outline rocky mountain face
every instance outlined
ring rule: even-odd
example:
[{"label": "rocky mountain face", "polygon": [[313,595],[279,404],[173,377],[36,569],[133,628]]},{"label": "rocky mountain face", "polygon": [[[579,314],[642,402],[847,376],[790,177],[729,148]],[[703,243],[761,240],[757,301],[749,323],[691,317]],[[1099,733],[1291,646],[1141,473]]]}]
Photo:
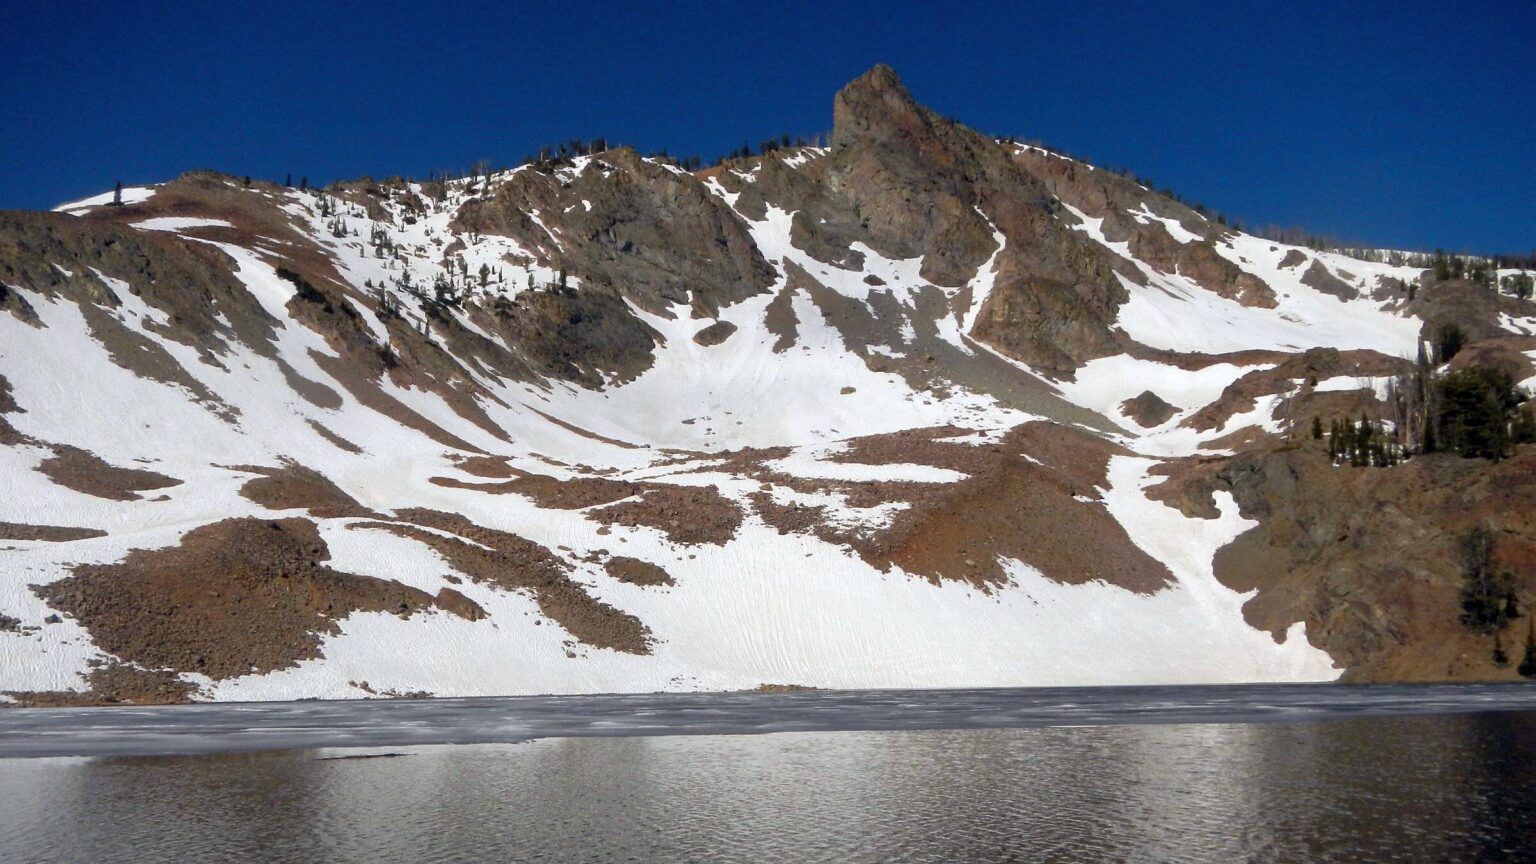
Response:
[{"label": "rocky mountain face", "polygon": [[1518,678],[1491,660],[1495,638],[1516,654],[1529,620],[1518,617],[1496,637],[1460,626],[1461,538],[1479,524],[1494,530],[1496,560],[1536,605],[1532,452],[1495,463],[1431,453],[1380,469],[1335,464],[1311,420],[1396,420],[1386,385],[1451,325],[1467,343],[1447,367],[1494,365],[1519,382],[1536,375],[1536,306],[1431,271],[1280,244],[1231,230],[1124,177],[1051,151],[989,137],[922,108],[890,69],[877,67],[836,94],[829,147],[791,147],[694,172],[620,148],[452,181],[365,180],[303,190],[202,172],[37,213],[0,213],[0,700],[30,703],[691,689]]}]

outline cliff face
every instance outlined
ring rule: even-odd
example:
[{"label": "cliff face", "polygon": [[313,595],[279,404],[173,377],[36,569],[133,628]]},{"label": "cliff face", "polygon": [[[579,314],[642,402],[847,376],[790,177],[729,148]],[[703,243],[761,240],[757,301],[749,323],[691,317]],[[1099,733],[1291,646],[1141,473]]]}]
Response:
[{"label": "cliff face", "polygon": [[[1494,465],[1436,455],[1371,470],[1335,466],[1305,434],[1312,419],[1391,418],[1384,385],[1451,324],[1467,343],[1450,367],[1481,363],[1530,379],[1536,327],[1531,304],[1403,266],[1316,252],[1234,232],[1126,178],[1059,154],[986,136],[919,106],[892,70],[878,66],[835,95],[831,146],[788,148],[694,172],[619,148],[449,182],[359,181],[306,191],[203,172],[38,213],[0,213],[0,693],[20,702],[751,688],[767,682],[836,687],[1512,677],[1491,661],[1492,639],[1459,626],[1458,538],[1480,524],[1534,605],[1531,454]],[[1516,654],[1524,617],[1498,637]]]},{"label": "cliff face", "polygon": [[1226,490],[1256,526],[1219,551],[1214,560],[1216,577],[1233,590],[1257,593],[1243,608],[1246,621],[1280,635],[1296,620],[1306,621],[1309,637],[1345,667],[1345,681],[1521,680],[1516,670],[1525,636],[1524,626],[1506,626],[1499,639],[1513,661],[1501,667],[1493,663],[1494,636],[1477,633],[1460,623],[1465,577],[1464,542],[1479,525],[1493,532],[1495,566],[1509,573],[1518,596],[1536,597],[1536,453],[1527,450],[1496,464],[1445,454],[1426,455],[1389,469],[1336,467],[1329,461],[1324,444],[1308,441],[1298,446],[1243,453],[1176,474],[1165,492],[1191,513],[1210,508],[1210,494]]}]

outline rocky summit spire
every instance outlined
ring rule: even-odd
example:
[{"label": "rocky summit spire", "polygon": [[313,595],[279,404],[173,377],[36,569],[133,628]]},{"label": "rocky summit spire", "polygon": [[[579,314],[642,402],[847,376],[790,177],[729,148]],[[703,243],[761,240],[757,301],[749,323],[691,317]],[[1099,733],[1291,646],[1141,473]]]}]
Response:
[{"label": "rocky summit spire", "polygon": [[885,140],[898,132],[914,133],[925,124],[924,110],[918,105],[893,69],[883,64],[878,64],[846,86],[836,95],[834,102],[834,127],[832,142],[834,148],[845,146],[861,139]]}]

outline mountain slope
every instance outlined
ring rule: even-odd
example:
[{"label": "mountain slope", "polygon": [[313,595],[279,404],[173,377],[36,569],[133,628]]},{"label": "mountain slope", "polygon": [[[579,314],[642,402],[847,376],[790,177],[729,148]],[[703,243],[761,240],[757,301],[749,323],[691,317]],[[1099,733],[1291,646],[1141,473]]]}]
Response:
[{"label": "mountain slope", "polygon": [[[1216,554],[1285,534],[1287,493],[1239,480],[1238,466],[1321,445],[1288,438],[1315,416],[1386,416],[1378,385],[1410,365],[1421,338],[1449,320],[1526,379],[1536,332],[1531,304],[1394,266],[1293,247],[1234,232],[1127,179],[1045,150],[992,139],[922,109],[890,70],[879,66],[837,94],[830,147],[784,149],[694,173],[623,148],[446,182],[364,181],[305,191],[204,173],[38,213],[0,213],[0,572],[0,689],[23,701],[226,699],[681,689],[1148,683],[1505,674],[1458,658],[1476,646],[1402,623],[1456,594],[1449,528],[1421,560],[1424,602],[1361,624],[1345,597],[1383,574],[1378,566],[1325,590],[1252,570],[1308,571],[1282,556]],[[1510,543],[1526,543],[1525,475],[1511,468]],[[1322,459],[1291,469],[1325,494],[1338,469]],[[1442,524],[1445,512],[1427,507],[1398,524]]]}]

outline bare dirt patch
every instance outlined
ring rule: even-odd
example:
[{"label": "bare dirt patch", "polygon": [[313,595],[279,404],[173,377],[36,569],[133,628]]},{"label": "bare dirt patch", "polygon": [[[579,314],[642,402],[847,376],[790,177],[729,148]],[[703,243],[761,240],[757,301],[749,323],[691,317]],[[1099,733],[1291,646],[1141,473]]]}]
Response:
[{"label": "bare dirt patch", "polygon": [[885,571],[895,567],[926,579],[963,581],[988,591],[1010,581],[1002,562],[1013,558],[1066,585],[1100,581],[1140,593],[1152,593],[1168,585],[1172,578],[1166,567],[1138,549],[1104,507],[1099,489],[1105,485],[1108,458],[1121,450],[1096,436],[1054,423],[1033,422],[1011,429],[998,443],[977,445],[948,440],[971,432],[957,427],[935,427],[853,439],[831,461],[853,464],[914,464],[944,468],[966,476],[954,482],[885,481],[873,482],[832,481],[790,476],[766,465],[779,453],[742,451],[732,455],[734,469],[774,487],[781,486],[798,492],[836,495],[850,508],[871,508],[894,502],[907,505],[885,524],[872,528],[840,524],[824,506],[777,502],[766,488],[749,496],[756,513],[781,532],[809,533],[853,550],[870,565]]},{"label": "bare dirt patch", "polygon": [[86,707],[119,704],[138,704],[151,705],[188,703],[197,692],[196,686],[179,678],[176,673],[166,670],[148,670],[115,661],[109,661],[97,664],[86,676],[87,689],[83,691],[10,691],[5,694],[14,698],[16,707]]},{"label": "bare dirt patch", "polygon": [[181,484],[181,480],[151,471],[113,466],[88,451],[68,445],[51,445],[55,455],[42,462],[36,469],[56,484],[82,493],[111,500],[129,501],[142,499],[140,492],[173,487]]},{"label": "bare dirt patch", "polygon": [[1138,424],[1146,428],[1151,428],[1162,425],[1177,413],[1177,409],[1153,392],[1149,390],[1122,403],[1121,407],[1125,414]]},{"label": "bare dirt patch", "polygon": [[1169,585],[1172,577],[1165,566],[1136,547],[1104,506],[1098,489],[1105,484],[1107,461],[1116,448],[1096,437],[1051,423],[1026,423],[1010,431],[996,446],[947,443],[938,438],[902,433],[862,440],[843,458],[863,462],[911,462],[948,468],[968,475],[965,480],[941,484],[909,484],[904,497],[912,506],[898,513],[887,528],[873,536],[855,539],[854,548],[872,565],[886,569],[893,565],[931,580],[954,579],[989,588],[1009,581],[1002,560],[1014,558],[1065,585],[1101,581],[1139,593],[1152,593]]},{"label": "bare dirt patch", "polygon": [[597,600],[570,579],[570,565],[543,546],[515,534],[482,527],[457,514],[416,508],[399,511],[400,522],[357,522],[351,528],[384,530],[420,542],[444,557],[452,567],[473,581],[508,591],[527,591],[533,596],[542,612],[565,628],[575,639],[590,645],[635,654],[650,653],[650,630],[636,618]]},{"label": "bare dirt patch", "polygon": [[735,325],[727,321],[717,321],[700,330],[693,336],[693,340],[698,344],[705,347],[711,347],[722,343],[732,335],[737,329]]},{"label": "bare dirt patch", "polygon": [[312,419],[305,421],[323,438],[338,448],[348,453],[357,454],[363,453],[362,448],[340,436],[322,424]]},{"label": "bare dirt patch", "polygon": [[24,443],[29,440],[10,425],[4,415],[11,413],[23,413],[21,409],[14,400],[11,390],[11,386],[4,376],[0,374],[0,446],[13,446]]},{"label": "bare dirt patch", "polygon": [[313,522],[297,518],[270,521],[243,517],[212,523],[189,531],[178,546],[130,552],[120,563],[79,565],[70,577],[31,589],[51,606],[75,618],[103,650],[147,668],[203,673],[215,679],[275,671],[320,656],[321,635],[340,632],[336,622],[355,611],[382,611],[405,617],[436,605],[429,594],[392,581],[337,572],[323,565],[330,555]]},{"label": "bare dirt patch", "polygon": [[236,466],[238,470],[264,475],[246,482],[240,489],[240,495],[263,507],[273,510],[305,509],[312,515],[323,518],[370,516],[376,515],[348,495],[322,474],[291,461],[286,461],[280,467]]},{"label": "bare dirt patch", "polygon": [[1357,296],[1356,289],[1348,283],[1333,275],[1320,260],[1314,260],[1302,276],[1301,283],[1314,289],[1342,300],[1349,300]]},{"label": "bare dirt patch", "polygon": [[794,282],[796,272],[803,276],[803,270],[791,263],[786,265],[790,280],[771,300],[765,310],[764,324],[766,329],[777,338],[771,350],[776,354],[782,353],[795,345],[798,339],[798,319],[793,307],[793,297],[796,290]]},{"label": "bare dirt patch", "polygon": [[160,343],[129,327],[101,306],[88,302],[78,304],[92,337],[104,347],[115,364],[142,378],[180,389],[223,419],[231,422],[238,414],[237,410],[225,403],[193,376]]},{"label": "bare dirt patch", "polygon": [[7,540],[41,541],[52,542],[67,542],[106,536],[106,531],[90,528],[37,525],[7,522],[0,522],[0,539]]},{"label": "bare dirt patch", "polygon": [[484,455],[478,456],[459,457],[455,458],[455,465],[457,469],[473,476],[489,479],[507,479],[527,474],[511,466],[504,457]]},{"label": "bare dirt patch", "polygon": [[612,556],[602,563],[606,573],[610,576],[625,583],[643,586],[670,586],[676,583],[666,570],[652,563],[631,557],[623,556]]},{"label": "bare dirt patch", "polygon": [[612,503],[637,494],[643,487],[639,484],[599,477],[577,477],[563,480],[546,475],[527,474],[504,482],[477,483],[442,477],[434,477],[429,480],[435,485],[451,488],[465,489],[491,494],[514,494],[526,497],[542,508],[572,510]]}]

